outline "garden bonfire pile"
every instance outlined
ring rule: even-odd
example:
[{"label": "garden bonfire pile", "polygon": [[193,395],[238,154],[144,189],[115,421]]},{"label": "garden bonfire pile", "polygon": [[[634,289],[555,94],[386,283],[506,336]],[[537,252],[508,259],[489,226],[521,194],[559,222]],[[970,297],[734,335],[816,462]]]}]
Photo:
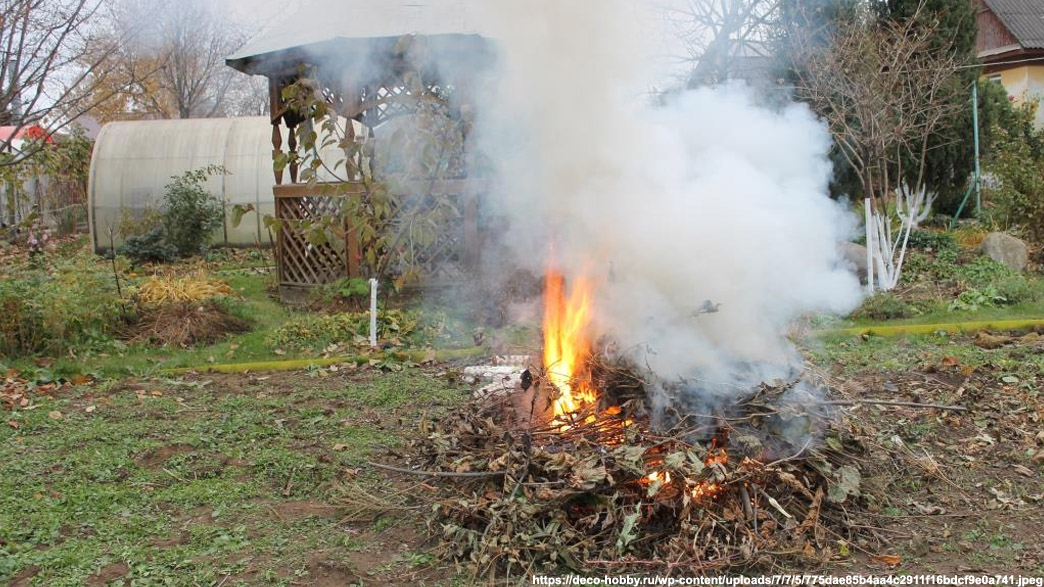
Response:
[{"label": "garden bonfire pile", "polygon": [[[790,385],[766,386],[757,389],[735,405],[730,414],[688,418],[667,432],[653,433],[646,418],[625,414],[642,411],[638,399],[584,418],[567,429],[558,421],[530,428],[506,426],[503,415],[511,410],[509,400],[476,402],[438,423],[417,446],[428,469],[447,473],[438,477],[439,497],[431,522],[453,557],[474,564],[478,573],[517,575],[552,570],[685,573],[767,568],[782,559],[801,558],[807,563],[831,560],[858,538],[848,534],[848,515],[840,505],[858,494],[859,472],[844,454],[832,448],[813,448],[813,438],[794,448],[780,434],[821,418],[787,399]],[[784,446],[794,452],[769,456]]]},{"label": "garden bonfire pile", "polygon": [[[766,569],[786,558],[803,558],[803,565],[829,560],[866,541],[849,533],[849,513],[859,492],[859,473],[840,442],[821,443],[835,420],[818,398],[816,385],[805,378],[760,386],[704,409],[682,408],[698,382],[663,382],[621,360],[589,352],[590,345],[578,335],[576,313],[587,313],[585,296],[565,297],[560,278],[548,277],[544,367],[524,372],[519,390],[480,399],[423,430],[425,437],[416,444],[422,467],[438,481],[431,525],[455,560],[471,563],[477,573],[503,577],[555,571],[597,572],[694,573],[744,569]],[[648,395],[653,390],[672,399],[673,408],[661,409],[651,422]]]}]

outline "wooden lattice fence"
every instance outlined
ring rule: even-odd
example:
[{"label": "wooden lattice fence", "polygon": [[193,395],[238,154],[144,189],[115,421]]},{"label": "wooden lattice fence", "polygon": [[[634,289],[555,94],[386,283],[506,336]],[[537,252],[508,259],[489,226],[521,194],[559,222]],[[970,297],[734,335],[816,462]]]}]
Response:
[{"label": "wooden lattice fence", "polygon": [[[319,222],[322,218],[341,217],[354,195],[349,187],[347,195],[326,195],[322,187],[315,188],[302,184],[275,186],[276,218],[282,221],[277,238],[279,284],[283,293],[326,284],[345,277],[366,277],[361,261],[362,253],[351,229],[346,225],[344,242],[330,242],[318,245],[309,241],[301,227],[301,222]],[[456,212],[437,230],[437,237],[431,244],[416,251],[415,264],[420,267],[424,285],[436,287],[458,283],[474,271],[479,259],[478,201],[485,184],[477,180],[447,180],[423,187],[432,197],[411,201],[410,206],[432,206],[435,198],[448,198]],[[392,266],[390,271],[394,274],[403,268]]]}]

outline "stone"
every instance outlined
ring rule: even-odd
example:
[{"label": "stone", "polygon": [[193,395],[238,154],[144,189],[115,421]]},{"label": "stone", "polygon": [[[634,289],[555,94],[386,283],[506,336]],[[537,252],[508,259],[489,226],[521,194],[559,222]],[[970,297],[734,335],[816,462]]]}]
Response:
[{"label": "stone", "polygon": [[863,246],[855,243],[845,242],[840,244],[839,249],[841,256],[841,264],[846,268],[853,272],[859,279],[861,284],[866,284],[868,279],[867,260],[867,249]]},{"label": "stone", "polygon": [[1010,268],[1020,271],[1024,270],[1028,267],[1029,253],[1028,246],[1021,240],[1005,233],[994,232],[987,235],[983,240],[981,246],[981,252],[992,259]]}]

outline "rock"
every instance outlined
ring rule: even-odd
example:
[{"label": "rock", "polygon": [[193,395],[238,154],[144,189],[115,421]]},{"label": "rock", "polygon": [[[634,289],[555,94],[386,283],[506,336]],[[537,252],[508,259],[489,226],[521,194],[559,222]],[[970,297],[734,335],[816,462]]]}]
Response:
[{"label": "rock", "polygon": [[856,243],[846,242],[840,244],[839,249],[842,258],[841,263],[858,277],[861,284],[866,284],[868,276],[867,263],[867,248]]},{"label": "rock", "polygon": [[981,252],[992,259],[1010,268],[1020,271],[1025,270],[1028,264],[1029,252],[1027,245],[1021,240],[1005,233],[994,232],[987,235],[983,240],[981,246]]}]

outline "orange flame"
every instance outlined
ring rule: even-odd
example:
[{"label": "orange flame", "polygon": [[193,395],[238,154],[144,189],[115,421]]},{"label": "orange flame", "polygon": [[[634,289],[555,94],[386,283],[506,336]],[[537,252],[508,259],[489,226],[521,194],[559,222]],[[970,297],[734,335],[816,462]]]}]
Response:
[{"label": "orange flame", "polygon": [[591,284],[583,277],[575,278],[567,295],[564,277],[555,271],[549,269],[546,280],[544,328],[544,363],[550,381],[559,393],[553,404],[553,413],[556,420],[575,413],[594,404],[598,397],[591,383],[589,374],[583,367],[583,362],[589,351],[588,328],[591,317]]}]

